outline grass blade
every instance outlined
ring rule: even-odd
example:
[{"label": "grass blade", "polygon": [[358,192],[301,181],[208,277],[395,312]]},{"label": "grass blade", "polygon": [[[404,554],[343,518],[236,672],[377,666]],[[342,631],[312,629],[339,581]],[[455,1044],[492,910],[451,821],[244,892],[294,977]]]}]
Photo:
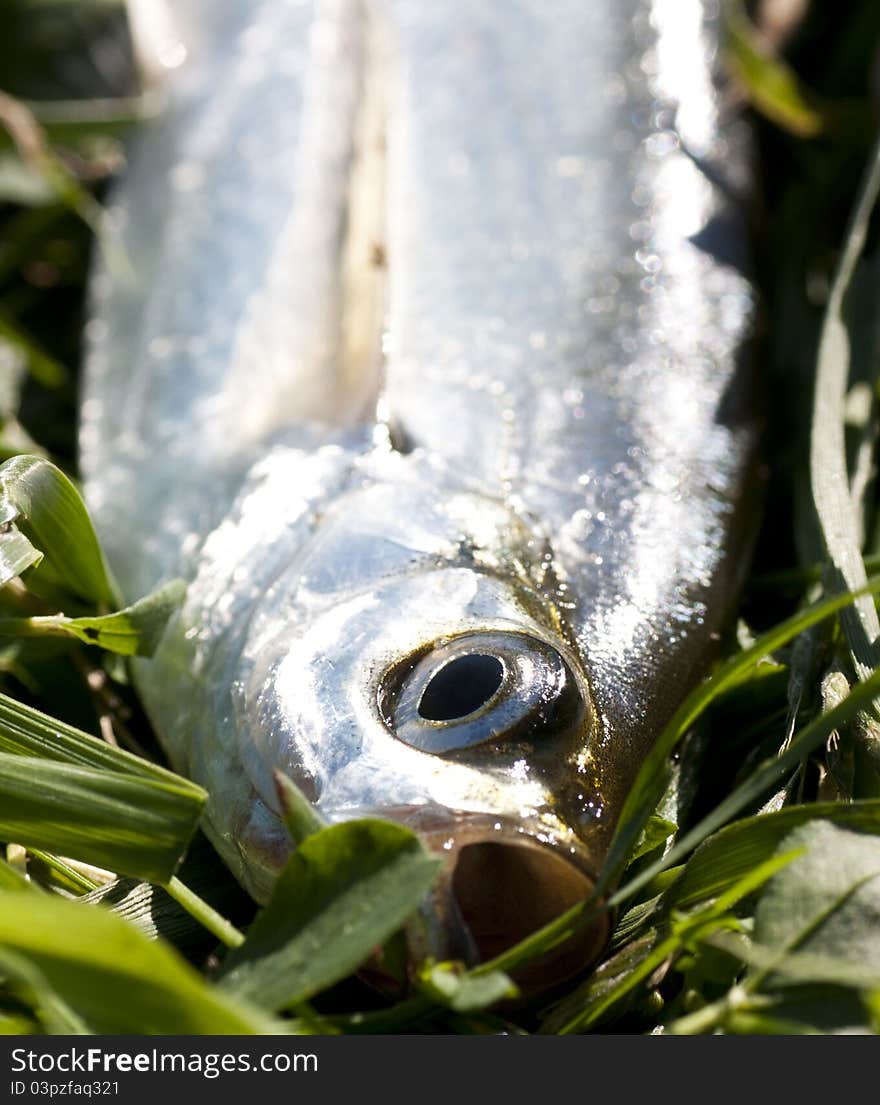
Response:
[{"label": "grass blade", "polygon": [[327,823],[315,807],[305,796],[292,780],[282,772],[274,771],[273,778],[283,819],[294,844],[298,846],[309,836],[326,827]]},{"label": "grass blade", "polygon": [[728,67],[740,80],[746,89],[755,107],[774,122],[792,133],[805,138],[815,137],[827,129],[828,121],[825,114],[815,100],[802,86],[794,72],[783,62],[765,53],[756,42],[753,28],[741,3],[728,0],[724,10],[724,22],[726,57]]},{"label": "grass blade", "polygon": [[193,891],[178,878],[173,876],[163,887],[170,897],[180,905],[192,917],[221,942],[229,947],[237,947],[242,945],[245,939],[242,933],[207,902]]},{"label": "grass blade", "polygon": [[0,90],[0,125],[8,134],[24,165],[42,178],[60,203],[66,206],[84,222],[96,235],[100,233],[101,208],[94,196],[82,186],[74,175],[50,147],[43,130],[26,104]]},{"label": "grass blade", "polygon": [[0,753],[34,757],[96,769],[105,769],[138,778],[149,779],[186,788],[195,796],[204,797],[204,792],[195,784],[156,764],[111,745],[75,727],[49,716],[6,695],[0,694]]},{"label": "grass blade", "polygon": [[595,1003],[581,1010],[565,1023],[558,1023],[556,1017],[547,1023],[560,1034],[569,1034],[584,1030],[603,1018],[611,1007],[621,1001],[650,976],[658,967],[692,940],[702,938],[726,924],[724,915],[743,898],[752,893],[795,858],[798,853],[792,852],[780,856],[772,857],[753,869],[715,902],[694,914],[676,920],[669,935],[657,943],[643,959],[614,986],[600,994]]},{"label": "grass blade", "polygon": [[38,565],[43,558],[43,554],[31,544],[27,537],[13,526],[9,525],[5,530],[0,522],[0,587],[4,586],[30,568]]},{"label": "grass blade", "polygon": [[[810,474],[812,494],[822,539],[829,560],[828,583],[833,591],[857,591],[865,586],[867,576],[860,550],[860,528],[850,490],[846,456],[844,402],[850,373],[851,345],[849,328],[844,317],[845,303],[866,238],[871,214],[880,191],[880,145],[879,141],[870,162],[845,240],[844,247],[832,285],[821,334],[816,371],[810,453]],[[865,595],[860,595],[840,616],[858,678],[863,680],[877,667],[880,657],[875,643],[880,635],[880,623],[874,603]]]},{"label": "grass blade", "polygon": [[[674,866],[686,855],[735,816],[743,808],[765,793],[779,779],[789,773],[832,732],[880,694],[880,671],[854,688],[847,699],[815,720],[794,739],[784,753],[763,762],[747,780],[728,795],[712,812],[681,838],[664,856],[640,871],[637,875],[604,901],[600,901],[598,889],[589,901],[573,907],[494,959],[474,969],[474,974],[487,973],[492,970],[511,971],[549,951],[578,932],[601,912],[619,905],[632,898],[666,869]],[[829,606],[829,601],[802,613],[815,615]],[[752,653],[760,647],[760,641],[747,652]],[[644,812],[644,821],[650,814],[650,809]],[[737,668],[740,657],[732,667]]]},{"label": "grass blade", "polygon": [[170,772],[0,694],[0,838],[59,853],[117,871],[156,881],[165,881],[172,876],[198,822],[207,796],[201,787]]},{"label": "grass blade", "polygon": [[4,860],[0,858],[0,890],[7,891],[26,891],[31,889],[32,885],[25,876],[14,868]]},{"label": "grass blade", "polygon": [[[784,840],[783,847],[799,847],[803,852],[798,861],[765,888],[755,910],[754,942],[756,946],[785,955],[794,951],[837,959],[859,972],[866,978],[873,977],[872,986],[880,988],[880,930],[877,922],[880,911],[880,837],[816,820],[795,830]],[[766,973],[772,969],[768,967],[753,980],[755,985],[762,984]]]},{"label": "grass blade", "polygon": [[707,816],[677,841],[664,857],[648,867],[609,899],[609,904],[615,905],[632,897],[664,869],[673,865],[743,809],[766,793],[771,786],[790,773],[833,732],[863,708],[871,704],[880,694],[880,670],[866,681],[856,686],[840,704],[817,718],[794,738],[786,750],[777,756],[764,760],[746,781],[736,788]]},{"label": "grass blade", "polygon": [[6,948],[0,947],[0,977],[5,976],[6,985],[18,998],[31,1007],[41,1023],[44,1030],[49,1034],[80,1035],[88,1034],[88,1029],[80,1017],[55,992],[39,969],[24,957]]},{"label": "grass blade", "polygon": [[737,821],[708,838],[691,856],[681,875],[664,895],[664,905],[684,908],[718,895],[740,878],[758,862],[777,848],[788,833],[808,821],[819,820],[867,832],[880,833],[880,800],[865,800],[851,803],[819,803],[787,807],[780,810]]},{"label": "grass blade", "polygon": [[0,336],[15,352],[21,356],[30,373],[43,387],[52,388],[60,387],[68,378],[69,374],[66,368],[42,349],[33,338],[10,320],[0,313]]},{"label": "grass blade", "polygon": [[0,637],[59,637],[77,640],[122,655],[151,656],[155,651],[169,618],[182,602],[186,589],[184,581],[174,580],[133,604],[115,613],[92,617],[87,616],[72,618],[62,615],[40,616],[25,618],[0,618]]},{"label": "grass blade", "polygon": [[464,1013],[481,1011],[502,1000],[509,1000],[518,996],[518,989],[511,979],[501,972],[493,972],[479,977],[454,969],[448,964],[434,964],[424,972],[420,981],[420,986],[431,1000],[456,1012]]},{"label": "grass blade", "polygon": [[0,522],[21,532],[33,546],[43,554],[43,559],[28,576],[28,587],[42,597],[57,599],[59,595],[71,595],[82,601],[100,606],[115,606],[114,593],[98,542],[81,496],[71,481],[52,463],[40,457],[18,456],[0,465]]},{"label": "grass blade", "polygon": [[176,784],[93,769],[0,753],[0,838],[32,847],[57,852],[104,868],[156,882],[164,882],[172,877],[196,828],[204,803],[204,793],[182,780]]},{"label": "grass blade", "polygon": [[24,895],[0,891],[0,946],[23,957],[33,964],[63,1001],[96,1033],[178,1034],[248,1034],[284,1031],[283,1026],[215,987],[209,986],[186,962],[161,941],[151,941],[114,914],[100,908],[67,901],[47,895]]},{"label": "grass blade", "polygon": [[275,1012],[307,999],[357,969],[414,912],[433,882],[440,862],[427,854],[416,836],[399,825],[366,819],[333,825],[307,837],[292,856],[278,880],[270,902],[251,926],[244,944],[229,955],[219,984],[227,991]]},{"label": "grass blade", "polygon": [[[833,597],[798,612],[763,635],[753,645],[724,663],[708,681],[694,689],[677,710],[660,735],[642,765],[625,802],[597,889],[600,893],[619,878],[646,824],[662,795],[667,783],[667,760],[679,741],[708,706],[765,657],[807,629],[849,605],[855,596],[849,594]],[[880,578],[874,577],[863,591],[869,595],[880,591]]]}]

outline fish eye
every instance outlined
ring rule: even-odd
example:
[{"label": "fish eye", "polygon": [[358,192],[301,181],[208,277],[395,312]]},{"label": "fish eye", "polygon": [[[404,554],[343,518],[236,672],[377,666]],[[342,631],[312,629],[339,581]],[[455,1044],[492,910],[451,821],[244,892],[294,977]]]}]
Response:
[{"label": "fish eye", "polygon": [[461,655],[446,662],[430,678],[423,691],[417,706],[418,714],[427,721],[447,722],[468,716],[487,704],[502,685],[505,672],[504,665],[497,657],[481,653]]},{"label": "fish eye", "polygon": [[562,655],[549,644],[530,635],[516,632],[477,632],[438,641],[391,668],[384,677],[379,694],[379,709],[386,726],[397,739],[421,751],[441,755],[492,742],[532,739],[566,730],[584,714],[584,703],[578,683]]}]

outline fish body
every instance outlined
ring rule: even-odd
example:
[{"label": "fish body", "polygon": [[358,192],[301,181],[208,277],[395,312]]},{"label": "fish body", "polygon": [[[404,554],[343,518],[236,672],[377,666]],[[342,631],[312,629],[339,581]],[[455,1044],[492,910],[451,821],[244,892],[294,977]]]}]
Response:
[{"label": "fish body", "polygon": [[188,597],[152,661],[137,664],[136,682],[173,763],[209,788],[209,832],[244,885],[264,898],[288,849],[271,773],[286,771],[330,820],[377,812],[403,820],[458,863],[449,885],[482,955],[524,933],[506,933],[504,895],[549,899],[520,925],[537,925],[589,891],[628,786],[658,731],[705,668],[739,575],[754,436],[747,357],[754,293],[745,270],[747,137],[716,86],[714,5],[696,0],[490,0],[463,6],[407,0],[189,0],[174,7],[189,57],[171,82],[168,111],[139,134],[109,216],[134,269],[132,279],[96,274],[82,421],[82,463],[88,500],[124,595],[133,599],[173,575],[189,579]]}]

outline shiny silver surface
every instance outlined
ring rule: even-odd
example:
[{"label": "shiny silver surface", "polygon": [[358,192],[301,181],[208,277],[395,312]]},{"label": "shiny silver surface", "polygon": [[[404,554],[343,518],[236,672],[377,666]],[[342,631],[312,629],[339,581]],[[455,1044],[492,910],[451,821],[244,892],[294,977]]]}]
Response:
[{"label": "shiny silver surface", "polygon": [[[707,664],[742,557],[743,499],[753,443],[744,360],[753,293],[743,272],[746,142],[713,81],[716,4],[706,0],[487,0],[463,4],[187,0],[175,5],[189,57],[172,80],[168,114],[138,136],[111,214],[135,271],[128,282],[104,270],[96,278],[81,439],[86,491],[117,577],[129,598],[176,574],[192,579],[187,602],[152,662],[137,665],[138,687],[175,764],[210,788],[210,832],[241,879],[261,897],[289,846],[278,818],[271,771],[286,770],[330,818],[402,809],[449,827],[448,850],[468,818],[548,844],[595,870],[626,789],[653,737]],[[459,701],[475,707],[462,717],[424,697],[440,671],[462,655],[489,656]]]}]

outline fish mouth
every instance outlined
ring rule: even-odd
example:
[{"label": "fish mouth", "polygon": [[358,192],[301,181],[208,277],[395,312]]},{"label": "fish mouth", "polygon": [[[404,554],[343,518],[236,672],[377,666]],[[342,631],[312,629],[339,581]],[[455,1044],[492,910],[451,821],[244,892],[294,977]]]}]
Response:
[{"label": "fish mouth", "polygon": [[[425,807],[385,810],[380,813],[412,829],[444,864],[433,890],[421,912],[419,926],[409,928],[410,953],[418,958],[459,959],[471,966],[491,961],[571,908],[590,899],[596,886],[593,871],[581,846],[548,844],[511,819]],[[594,963],[608,942],[611,921],[607,911],[601,911],[565,941],[522,966],[508,971],[524,996],[550,990],[585,971]]]}]

